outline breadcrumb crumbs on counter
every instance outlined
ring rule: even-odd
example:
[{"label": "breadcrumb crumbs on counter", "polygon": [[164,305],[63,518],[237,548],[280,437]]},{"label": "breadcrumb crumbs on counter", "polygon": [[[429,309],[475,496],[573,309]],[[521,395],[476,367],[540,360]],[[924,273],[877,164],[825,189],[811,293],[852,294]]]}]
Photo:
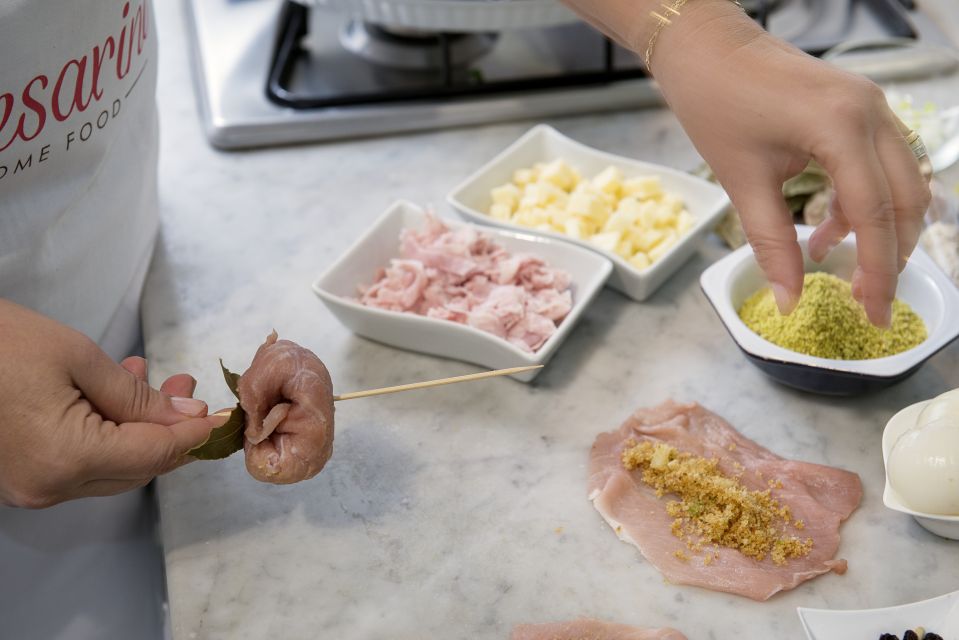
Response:
[{"label": "breadcrumb crumbs on counter", "polygon": [[[719,460],[698,457],[661,442],[629,440],[620,456],[624,469],[631,470],[642,469],[642,481],[652,488],[658,497],[673,493],[680,499],[668,501],[665,506],[667,514],[674,518],[671,527],[672,535],[685,540],[688,551],[701,553],[705,543],[734,549],[761,562],[768,556],[777,565],[785,564],[789,559],[807,556],[813,547],[813,539],[802,540],[784,531],[792,519],[789,507],[781,504],[772,495],[774,481],[769,482],[770,488],[763,491],[749,489],[736,478],[727,477],[719,469]],[[718,553],[707,551],[706,556],[718,558]],[[795,527],[801,529],[802,520],[797,520]],[[713,561],[704,559],[705,566]]]},{"label": "breadcrumb crumbs on counter", "polygon": [[686,554],[686,553],[681,550],[676,550],[673,554],[676,558],[684,562],[688,561],[690,559],[689,558]]}]

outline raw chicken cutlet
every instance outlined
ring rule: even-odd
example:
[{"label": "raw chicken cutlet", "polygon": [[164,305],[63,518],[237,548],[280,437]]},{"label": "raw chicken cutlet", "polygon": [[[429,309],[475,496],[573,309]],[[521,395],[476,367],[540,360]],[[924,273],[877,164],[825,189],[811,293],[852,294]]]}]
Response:
[{"label": "raw chicken cutlet", "polygon": [[683,634],[671,628],[640,628],[619,624],[605,622],[593,619],[579,619],[568,622],[533,624],[522,624],[515,626],[509,640],[687,640]]},{"label": "raw chicken cutlet", "polygon": [[313,477],[322,469],[332,454],[334,422],[334,410],[331,376],[322,361],[311,351],[287,340],[279,340],[275,330],[258,349],[250,366],[240,378],[238,386],[241,407],[246,413],[244,450],[247,470],[255,478],[261,481],[279,484],[293,483]]},{"label": "raw chicken cutlet", "polygon": [[372,285],[360,288],[360,301],[368,306],[394,311],[408,312],[468,325],[500,337],[529,353],[538,350],[553,333],[572,308],[569,273],[546,264],[542,258],[526,254],[511,254],[488,236],[468,227],[451,230],[437,218],[429,216],[425,230],[404,229],[400,234],[401,259],[394,259],[387,268],[379,270]]},{"label": "raw chicken cutlet", "polygon": [[[599,434],[590,451],[588,497],[621,539],[637,546],[645,558],[660,570],[669,582],[703,587],[762,600],[829,571],[845,573],[847,561],[833,558],[839,546],[839,526],[861,502],[862,490],[859,475],[831,467],[783,459],[741,435],[720,417],[697,404],[683,405],[668,401],[654,408],[638,410],[616,431]],[[717,471],[728,478],[737,478],[744,488],[756,492],[769,490],[773,499],[789,509],[789,524],[784,526],[790,533],[812,542],[804,555],[776,562],[769,555],[760,561],[733,548],[707,544],[700,549],[674,534],[675,517],[667,512],[667,503],[674,495],[657,496],[656,490],[643,480],[643,469],[626,470],[623,460],[623,450],[645,441],[664,443],[689,455],[718,460]]]}]

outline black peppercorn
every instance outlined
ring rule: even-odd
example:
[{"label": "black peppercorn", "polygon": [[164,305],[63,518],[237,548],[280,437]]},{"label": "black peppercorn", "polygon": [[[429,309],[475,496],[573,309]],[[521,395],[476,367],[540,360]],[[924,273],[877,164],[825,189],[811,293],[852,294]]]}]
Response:
[{"label": "black peppercorn", "polygon": [[880,635],[879,640],[899,640],[898,636],[889,633],[885,633]]},{"label": "black peppercorn", "polygon": [[910,629],[904,632],[903,636],[903,640],[920,640],[918,634],[914,630]]},{"label": "black peppercorn", "polygon": [[943,640],[943,638],[939,635],[935,633],[926,633],[923,638],[923,640]]}]

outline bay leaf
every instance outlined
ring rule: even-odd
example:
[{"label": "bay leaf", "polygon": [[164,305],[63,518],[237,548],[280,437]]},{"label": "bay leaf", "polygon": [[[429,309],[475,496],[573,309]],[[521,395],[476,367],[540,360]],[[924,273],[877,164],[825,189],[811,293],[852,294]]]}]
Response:
[{"label": "bay leaf", "polygon": [[[187,454],[202,460],[213,460],[225,458],[237,451],[243,449],[246,413],[238,403],[224,424],[211,430],[207,440],[187,452]],[[226,384],[233,394],[239,400],[238,384],[241,376],[228,370],[220,358],[220,365]]]},{"label": "bay leaf", "polygon": [[244,445],[245,412],[238,403],[232,411],[224,424],[211,430],[207,440],[200,445],[188,451],[187,454],[202,460],[215,460],[225,458],[237,451],[242,450]]},{"label": "bay leaf", "polygon": [[238,384],[241,375],[232,372],[226,368],[221,358],[219,361],[227,385],[235,397],[239,400]]}]

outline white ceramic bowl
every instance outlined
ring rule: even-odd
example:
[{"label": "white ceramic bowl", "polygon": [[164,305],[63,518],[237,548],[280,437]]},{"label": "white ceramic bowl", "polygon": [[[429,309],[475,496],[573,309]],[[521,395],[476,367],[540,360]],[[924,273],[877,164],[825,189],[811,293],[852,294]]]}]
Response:
[{"label": "white ceramic bowl", "polygon": [[950,539],[959,540],[959,516],[952,516],[929,514],[915,511],[909,508],[891,485],[889,480],[888,467],[889,455],[898,438],[915,425],[920,412],[930,401],[926,400],[909,406],[901,410],[890,419],[883,432],[882,443],[883,460],[886,473],[883,501],[886,507],[913,516],[920,525],[934,534]]},{"label": "white ceramic bowl", "polygon": [[874,640],[884,633],[891,633],[901,638],[904,631],[921,626],[928,632],[933,632],[948,640],[959,636],[959,591],[918,602],[884,608],[857,610],[841,610],[796,608],[808,640],[847,640],[851,638]]},{"label": "white ceramic bowl", "polygon": [[[803,390],[832,395],[845,395],[873,390],[898,382],[915,372],[921,364],[959,336],[959,292],[922,249],[917,248],[900,277],[897,296],[909,305],[923,319],[928,331],[928,338],[916,347],[892,356],[867,360],[844,360],[820,358],[791,351],[765,340],[746,326],[738,316],[738,310],[746,299],[767,283],[750,246],[745,245],[706,269],[701,276],[701,287],[730,334],[750,361],[776,380]],[[855,236],[849,236],[820,264],[813,262],[807,255],[807,243],[814,227],[798,225],[797,230],[807,272],[824,271],[849,280],[856,265]]]},{"label": "white ceramic bowl", "polygon": [[[449,194],[448,202],[464,218],[476,223],[496,226],[572,242],[603,255],[613,262],[614,269],[608,284],[635,300],[644,300],[695,253],[705,237],[716,225],[730,203],[722,188],[707,181],[676,169],[635,160],[597,150],[566,137],[550,126],[541,124],[536,126],[466,179]],[[515,170],[528,167],[540,162],[547,162],[560,157],[585,176],[595,175],[610,165],[618,167],[627,177],[652,174],[660,176],[664,190],[681,197],[688,211],[697,220],[693,229],[679,240],[662,258],[646,269],[638,270],[615,253],[604,251],[589,243],[554,232],[534,230],[492,218],[487,213],[492,202],[490,193],[493,188],[511,181]]]},{"label": "white ceramic bowl", "polygon": [[[357,334],[396,347],[474,363],[494,369],[547,363],[569,333],[588,304],[604,285],[612,269],[611,263],[601,256],[573,245],[529,234],[511,232],[484,227],[479,231],[491,236],[511,253],[522,252],[539,255],[552,266],[566,270],[572,277],[573,308],[552,335],[536,353],[526,352],[505,340],[475,328],[450,321],[368,307],[357,301],[358,285],[371,283],[377,270],[399,255],[399,235],[403,228],[423,228],[427,214],[413,203],[397,200],[313,285],[314,291],[340,322]],[[524,382],[532,380],[541,370],[536,370],[513,376]],[[444,219],[444,223],[455,228],[464,224]]]}]

